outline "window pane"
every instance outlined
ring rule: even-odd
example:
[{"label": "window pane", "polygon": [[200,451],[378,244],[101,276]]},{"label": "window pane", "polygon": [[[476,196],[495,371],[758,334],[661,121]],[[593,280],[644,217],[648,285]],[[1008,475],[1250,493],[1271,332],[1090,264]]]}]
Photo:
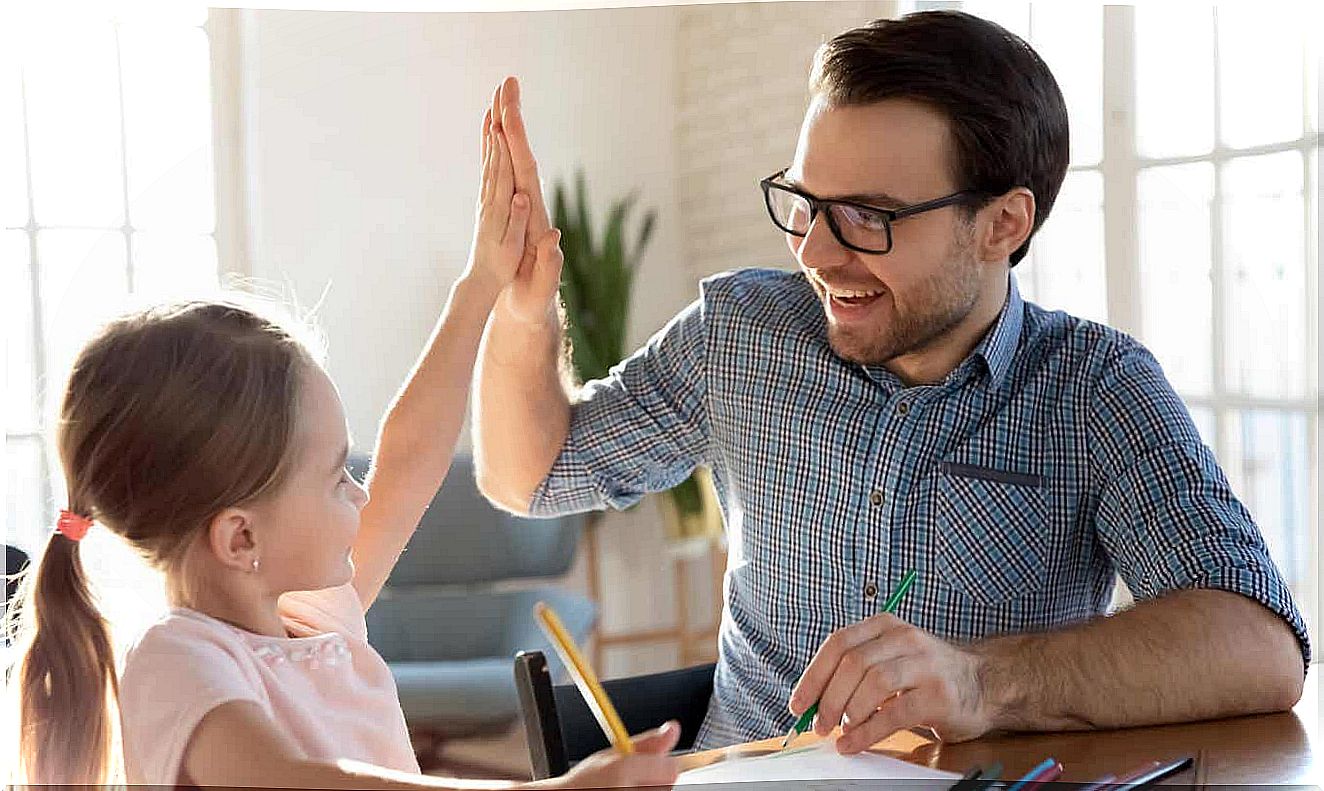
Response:
[{"label": "window pane", "polygon": [[6,372],[5,429],[14,433],[32,432],[38,428],[38,400],[36,396],[31,278],[28,238],[24,231],[0,231],[0,270],[3,274],[7,365]]},{"label": "window pane", "polygon": [[34,552],[45,538],[48,504],[43,503],[42,477],[43,473],[39,440],[26,438],[21,439],[7,438],[4,445],[6,486],[5,493],[5,539],[34,556]]},{"label": "window pane", "polygon": [[107,24],[68,24],[55,29],[32,29],[27,40],[41,42],[25,50],[25,70],[35,216],[42,225],[84,225],[117,227],[124,223],[120,118],[113,29]]},{"label": "window pane", "polygon": [[130,24],[119,27],[124,93],[125,132],[130,200],[130,219],[135,228],[207,233],[214,229],[213,171],[207,37],[200,28]]},{"label": "window pane", "polygon": [[22,127],[23,122],[20,75],[17,62],[12,56],[12,52],[0,54],[0,227],[23,227],[28,218],[26,173]]},{"label": "window pane", "polygon": [[98,326],[108,318],[121,311],[127,291],[126,257],[124,235],[119,232],[70,230],[39,231],[37,250],[40,268],[47,379],[45,406],[47,416],[56,415],[64,384],[76,355]]},{"label": "window pane", "polygon": [[1305,260],[1303,173],[1302,154],[1290,152],[1234,159],[1224,169],[1225,285],[1225,371],[1227,390],[1250,395],[1305,397],[1309,380],[1310,350]]},{"label": "window pane", "polygon": [[1018,280],[1029,279],[1033,280],[1033,300],[1050,309],[1061,309],[1081,317],[1102,322],[1106,320],[1106,290],[1104,276],[1104,250],[1102,204],[1102,178],[1097,171],[1069,172],[1050,215],[1031,243],[1031,252],[1026,261],[1016,269]]},{"label": "window pane", "polygon": [[1030,2],[1013,2],[1005,0],[975,0],[971,2],[966,2],[961,5],[961,10],[995,22],[1028,42],[1030,38]]},{"label": "window pane", "polygon": [[1094,165],[1100,161],[1102,154],[1102,6],[1093,5],[1035,3],[1032,7],[1030,20],[1032,45],[1049,67],[1057,81],[1065,99],[1070,123],[1071,163],[1076,166]]},{"label": "window pane", "polygon": [[[1211,151],[1214,143],[1213,16],[1207,7],[1150,3],[1135,7],[1136,126],[1138,153],[1147,157],[1202,154]],[[1174,51],[1174,41],[1182,43],[1180,55]]]},{"label": "window pane", "polygon": [[1138,180],[1138,223],[1144,342],[1156,356],[1174,387],[1183,394],[1206,395],[1211,390],[1212,361],[1211,205],[1214,171],[1209,162],[1143,169]]},{"label": "window pane", "polygon": [[1310,566],[1309,476],[1310,470],[1307,442],[1307,419],[1304,413],[1260,410],[1234,413],[1230,437],[1236,459],[1235,472],[1230,478],[1233,488],[1251,513],[1264,536],[1272,557],[1291,585],[1297,586],[1306,581]]},{"label": "window pane", "polygon": [[141,232],[133,235],[134,277],[134,294],[149,299],[164,300],[185,297],[196,297],[215,290],[218,284],[218,268],[215,244],[211,236]]},{"label": "window pane", "polygon": [[1205,445],[1212,449],[1217,449],[1217,435],[1215,415],[1212,409],[1205,407],[1194,406],[1189,408],[1190,415]]},{"label": "window pane", "polygon": [[134,639],[165,614],[168,607],[161,575],[151,570],[122,539],[98,525],[81,542],[80,551],[84,567],[103,614],[111,625],[112,638],[120,650],[127,649]]},{"label": "window pane", "polygon": [[1302,135],[1305,64],[1303,58],[1304,35],[1308,25],[1304,6],[1284,5],[1269,13],[1262,6],[1245,4],[1220,4],[1216,11],[1218,20],[1221,94],[1220,103],[1223,142],[1232,147],[1244,147],[1295,139]]}]

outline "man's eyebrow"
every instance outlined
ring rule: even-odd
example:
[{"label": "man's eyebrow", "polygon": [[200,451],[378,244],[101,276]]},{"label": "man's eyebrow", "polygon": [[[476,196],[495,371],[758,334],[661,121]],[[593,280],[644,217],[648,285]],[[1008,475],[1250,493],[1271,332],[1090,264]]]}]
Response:
[{"label": "man's eyebrow", "polygon": [[341,453],[339,462],[335,469],[338,471],[346,466],[347,464],[350,451],[350,443],[347,442],[342,453]]},{"label": "man's eyebrow", "polygon": [[[815,196],[825,200],[835,200],[862,203],[877,206],[881,208],[900,208],[909,204],[885,192],[874,192],[872,193],[859,193],[835,196]],[[793,179],[783,176],[783,182],[805,192],[803,185]]]}]

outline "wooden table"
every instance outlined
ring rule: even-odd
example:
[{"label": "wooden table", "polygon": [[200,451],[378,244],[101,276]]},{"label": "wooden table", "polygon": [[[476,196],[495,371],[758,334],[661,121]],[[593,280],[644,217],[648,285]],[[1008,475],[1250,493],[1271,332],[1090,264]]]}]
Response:
[{"label": "wooden table", "polygon": [[[870,750],[925,766],[962,773],[975,764],[986,765],[999,760],[1004,766],[1003,777],[1020,778],[1044,758],[1052,755],[1063,764],[1062,782],[1090,782],[1106,774],[1124,772],[1149,759],[1163,760],[1191,754],[1196,759],[1192,768],[1165,780],[1169,783],[1200,787],[1233,784],[1324,786],[1324,746],[1318,677],[1322,666],[1311,667],[1300,703],[1290,712],[1175,725],[1101,731],[1024,734],[993,736],[958,744],[943,744],[910,732],[901,732],[875,745]],[[684,767],[688,769],[735,757],[765,754],[779,749],[780,737],[685,756]],[[795,744],[811,744],[816,738],[811,732],[800,737]]]}]

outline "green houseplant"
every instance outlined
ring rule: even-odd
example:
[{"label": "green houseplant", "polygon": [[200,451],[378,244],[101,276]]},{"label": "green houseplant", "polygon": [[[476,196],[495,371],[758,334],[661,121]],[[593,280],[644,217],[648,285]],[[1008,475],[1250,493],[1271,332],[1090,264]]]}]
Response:
[{"label": "green houseplant", "polygon": [[[625,340],[631,292],[636,270],[656,225],[656,211],[647,209],[636,231],[627,230],[629,216],[638,198],[635,192],[612,203],[600,236],[596,236],[591,219],[583,171],[576,172],[573,197],[561,179],[555,182],[553,194],[553,224],[562,231],[561,246],[564,257],[560,293],[565,307],[573,367],[581,382],[601,378],[625,356]],[[697,529],[705,517],[705,496],[697,473],[666,493],[680,521],[680,538]]]}]

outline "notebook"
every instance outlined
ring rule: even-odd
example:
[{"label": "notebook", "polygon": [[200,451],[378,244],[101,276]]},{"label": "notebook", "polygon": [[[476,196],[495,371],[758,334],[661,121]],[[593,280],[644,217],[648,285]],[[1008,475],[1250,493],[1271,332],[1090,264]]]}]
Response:
[{"label": "notebook", "polygon": [[676,786],[705,786],[715,791],[723,786],[729,791],[755,791],[759,789],[805,789],[809,791],[834,791],[838,789],[904,789],[916,791],[945,790],[961,778],[959,774],[917,765],[879,754],[867,752],[848,756],[838,754],[832,740],[826,740],[813,745],[745,758],[736,757],[684,772],[679,776]]}]

